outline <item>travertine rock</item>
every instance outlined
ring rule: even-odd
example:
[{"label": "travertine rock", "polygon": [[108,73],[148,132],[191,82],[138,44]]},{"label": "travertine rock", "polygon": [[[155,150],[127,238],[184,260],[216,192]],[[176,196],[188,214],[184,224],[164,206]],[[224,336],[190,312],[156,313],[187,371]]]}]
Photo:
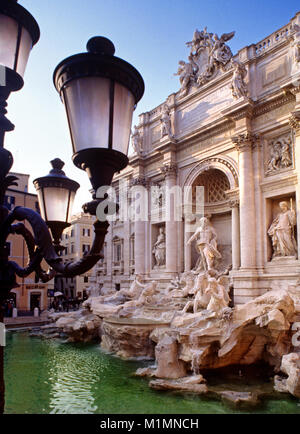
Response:
[{"label": "travertine rock", "polygon": [[166,334],[159,342],[155,348],[155,356],[157,364],[157,368],[155,372],[155,376],[161,378],[168,378],[173,379],[183,377],[186,375],[186,370],[183,361],[178,359],[178,343],[176,337]]},{"label": "travertine rock", "polygon": [[110,323],[104,320],[101,327],[101,332],[102,336],[101,347],[105,350],[114,353],[118,356],[124,358],[135,358],[139,357],[146,358],[154,358],[154,345],[149,336],[155,326],[153,325],[139,325],[116,324]]},{"label": "travertine rock", "polygon": [[79,310],[79,311],[57,314],[55,316],[56,322],[55,324],[58,329],[60,329],[69,336],[69,341],[76,342],[76,341],[87,342],[99,339],[99,328],[101,324],[101,320],[98,316],[91,313],[86,310]]},{"label": "travertine rock", "polygon": [[300,353],[290,353],[282,357],[281,371],[289,377],[285,378],[278,376],[276,376],[274,380],[275,382],[275,390],[282,392],[287,392],[291,393],[294,397],[300,398]]}]

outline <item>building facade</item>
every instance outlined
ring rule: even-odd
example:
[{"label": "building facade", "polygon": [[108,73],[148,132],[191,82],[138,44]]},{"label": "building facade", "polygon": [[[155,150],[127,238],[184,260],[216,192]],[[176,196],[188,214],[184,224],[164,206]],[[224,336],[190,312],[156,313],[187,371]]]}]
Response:
[{"label": "building facade", "polygon": [[[33,311],[36,306],[42,310],[47,309],[48,305],[48,290],[53,289],[54,282],[53,280],[45,284],[35,282],[35,274],[33,273],[26,278],[21,278],[17,277],[17,283],[19,287],[12,289],[10,298],[14,298],[14,303],[19,312],[26,312]],[[18,177],[18,186],[7,189],[5,197],[5,205],[10,210],[17,206],[20,206],[32,209],[37,212],[39,212],[39,207],[37,195],[28,192],[29,175],[16,173],[11,173],[9,174]],[[29,260],[26,244],[22,236],[14,234],[9,236],[8,241],[10,244],[10,259],[25,268]],[[30,231],[30,225],[26,222],[25,224]]]},{"label": "building facade", "polygon": [[[93,227],[94,218],[87,214],[81,212],[71,217],[71,226],[63,231],[62,244],[65,248],[61,255],[64,262],[76,262],[86,253],[90,251],[92,245],[94,232]],[[76,297],[82,298],[86,296],[90,283],[90,278],[93,273],[93,269],[83,275],[76,276],[72,278],[65,278],[59,277],[55,278],[55,290],[63,293],[67,297],[72,299]]]},{"label": "building facade", "polygon": [[[192,191],[192,215],[199,200],[196,187],[202,187],[204,204],[203,215],[207,217],[217,236],[216,249],[219,253],[217,269],[230,271],[233,286],[234,304],[244,303],[271,289],[295,284],[299,278],[300,264],[300,44],[300,11],[289,23],[258,43],[242,48],[233,56],[228,44],[235,32],[219,35],[196,30],[192,41],[188,43],[187,62],[179,61],[178,74],[181,88],[152,110],[139,116],[139,122],[131,138],[136,153],[130,158],[130,165],[114,178],[114,186],[121,195],[120,181],[130,187],[141,188],[150,192],[147,199],[147,216],[143,219],[118,218],[111,223],[104,247],[104,259],[97,264],[96,274],[97,284],[110,289],[128,287],[136,274],[141,274],[145,280],[158,280],[163,288],[179,274],[198,268],[199,255],[194,242],[188,242],[193,234],[188,213],[178,219],[177,208],[183,206],[166,197],[164,189],[178,187]],[[159,187],[161,194],[153,200],[152,187]],[[166,218],[166,201],[170,202],[168,218]],[[194,213],[197,227],[200,216]],[[136,201],[138,194],[131,201]]]}]

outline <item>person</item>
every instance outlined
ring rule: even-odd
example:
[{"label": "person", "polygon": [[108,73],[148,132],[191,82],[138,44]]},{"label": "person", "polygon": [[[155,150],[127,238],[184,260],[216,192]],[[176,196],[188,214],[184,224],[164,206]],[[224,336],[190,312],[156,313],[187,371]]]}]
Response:
[{"label": "person", "polygon": [[154,253],[156,263],[155,266],[160,266],[165,264],[165,253],[166,247],[164,229],[165,228],[161,227],[159,229],[159,234],[155,243],[153,247],[153,255]]},{"label": "person", "polygon": [[217,235],[215,230],[211,224],[208,218],[202,217],[200,220],[200,224],[193,236],[188,240],[188,245],[192,243],[196,239],[197,249],[200,255],[196,268],[197,270],[204,269],[205,271],[209,270],[213,270],[215,259],[221,258],[221,254],[217,249]]},{"label": "person", "polygon": [[289,209],[287,201],[283,201],[279,203],[279,205],[281,211],[274,220],[269,228],[268,233],[272,240],[273,250],[273,257],[288,256],[295,256],[297,252],[297,244],[294,235],[294,227],[296,224],[296,214],[293,209]]}]

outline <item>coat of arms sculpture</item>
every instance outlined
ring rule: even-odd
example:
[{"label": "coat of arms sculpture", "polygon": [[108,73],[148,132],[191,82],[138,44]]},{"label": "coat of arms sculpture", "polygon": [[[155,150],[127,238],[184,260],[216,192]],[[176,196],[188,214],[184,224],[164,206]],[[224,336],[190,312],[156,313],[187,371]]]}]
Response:
[{"label": "coat of arms sculpture", "polygon": [[229,41],[235,35],[234,31],[230,33],[225,33],[219,38],[217,34],[209,33],[207,31],[207,26],[203,31],[196,30],[194,33],[193,40],[185,44],[190,48],[189,62],[179,61],[179,67],[177,73],[173,75],[179,75],[181,87],[180,94],[183,96],[188,93],[190,86],[201,86],[203,85],[215,77],[220,69],[225,71],[233,56],[230,47],[225,42]]}]

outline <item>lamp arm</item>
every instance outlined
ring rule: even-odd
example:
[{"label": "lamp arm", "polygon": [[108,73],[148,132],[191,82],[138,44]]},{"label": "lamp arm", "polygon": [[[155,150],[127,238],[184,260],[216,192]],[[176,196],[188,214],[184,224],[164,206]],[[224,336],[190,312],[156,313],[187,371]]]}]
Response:
[{"label": "lamp arm", "polygon": [[[107,221],[101,222],[97,220],[94,224],[94,229],[95,235],[92,246],[90,251],[86,254],[78,261],[74,263],[69,263],[63,264],[62,259],[56,254],[47,225],[38,213],[28,208],[17,207],[6,217],[3,227],[8,236],[13,231],[24,236],[28,249],[30,258],[30,265],[24,269],[18,269],[18,273],[26,273],[36,271],[38,279],[45,283],[52,279],[56,274],[60,274],[65,277],[72,277],[88,272],[103,256],[101,253],[104,241],[109,225]],[[23,224],[12,225],[15,220],[20,221],[25,220],[29,222],[32,228],[34,236],[31,233]],[[39,266],[43,257],[51,268],[47,273]],[[37,245],[37,251],[35,248]]]},{"label": "lamp arm", "polygon": [[86,254],[79,260],[73,263],[71,262],[65,264],[49,261],[47,260],[48,264],[58,273],[65,277],[73,277],[78,275],[83,274],[90,270],[103,256],[101,252],[107,232],[109,225],[108,221],[101,222],[97,220],[94,224],[94,229],[95,235],[92,246],[90,251]]},{"label": "lamp arm", "polygon": [[[11,226],[11,233],[14,234],[22,235],[26,243],[27,248],[29,256],[29,263],[27,267],[21,271],[22,275],[16,269],[16,274],[20,277],[26,277],[34,271],[36,272],[36,283],[40,278],[43,282],[46,274],[42,269],[40,264],[43,258],[38,247],[36,250],[36,244],[33,236],[31,232],[27,229],[23,223],[18,223]],[[46,281],[51,280],[51,278],[46,280]]]},{"label": "lamp arm", "polygon": [[[57,263],[63,260],[56,254],[48,228],[44,221],[38,213],[28,208],[20,207],[15,207],[11,213],[8,216],[4,223],[3,228],[7,235],[10,233],[10,229],[14,220],[21,221],[25,220],[29,222],[32,228],[34,236],[34,241],[33,241],[38,248],[41,255],[47,262]],[[28,239],[28,232],[27,237]]]}]

